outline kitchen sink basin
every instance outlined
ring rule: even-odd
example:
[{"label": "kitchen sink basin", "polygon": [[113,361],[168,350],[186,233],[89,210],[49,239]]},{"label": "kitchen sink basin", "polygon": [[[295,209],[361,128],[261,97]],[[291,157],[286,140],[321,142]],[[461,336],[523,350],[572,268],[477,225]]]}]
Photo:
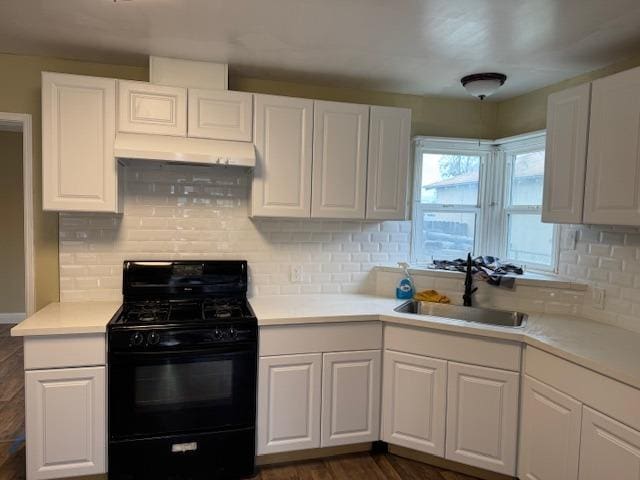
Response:
[{"label": "kitchen sink basin", "polygon": [[516,328],[525,326],[528,315],[521,312],[463,306],[437,303],[422,301],[410,300],[400,305],[394,309],[396,312],[419,315],[428,315],[491,325]]}]

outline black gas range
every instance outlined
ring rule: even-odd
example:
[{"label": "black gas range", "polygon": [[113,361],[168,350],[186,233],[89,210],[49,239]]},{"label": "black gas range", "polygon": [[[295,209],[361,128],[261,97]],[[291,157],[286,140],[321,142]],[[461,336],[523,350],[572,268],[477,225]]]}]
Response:
[{"label": "black gas range", "polygon": [[124,304],[108,325],[109,371],[109,479],[126,480],[143,478],[164,479],[239,478],[253,474],[255,462],[255,429],[258,331],[256,318],[247,300],[247,263],[243,261],[128,261],[124,263],[123,285]]}]

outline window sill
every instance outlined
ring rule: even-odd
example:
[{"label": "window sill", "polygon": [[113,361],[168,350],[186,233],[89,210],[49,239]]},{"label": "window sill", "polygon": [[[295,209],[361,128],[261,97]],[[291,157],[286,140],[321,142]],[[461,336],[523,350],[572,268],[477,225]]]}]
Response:
[{"label": "window sill", "polygon": [[[552,288],[557,289],[579,291],[584,291],[588,288],[587,284],[574,282],[557,275],[530,272],[526,272],[522,275],[507,274],[503,277],[512,277],[516,279],[516,285]],[[414,276],[433,276],[441,278],[451,278],[463,280],[465,273],[455,271],[439,270],[423,266],[417,265],[409,267],[409,273]],[[402,273],[403,269],[397,266],[383,266],[376,266],[376,270],[390,272]]]}]

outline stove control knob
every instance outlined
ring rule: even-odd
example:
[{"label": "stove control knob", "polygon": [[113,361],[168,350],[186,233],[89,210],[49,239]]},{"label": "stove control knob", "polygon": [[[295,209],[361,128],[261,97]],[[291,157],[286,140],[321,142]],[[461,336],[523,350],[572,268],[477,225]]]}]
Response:
[{"label": "stove control knob", "polygon": [[223,331],[219,329],[215,329],[214,334],[215,338],[218,339],[222,339],[224,335]]},{"label": "stove control knob", "polygon": [[230,327],[229,332],[229,337],[234,338],[234,339],[237,338],[238,334],[234,327]]},{"label": "stove control knob", "polygon": [[147,339],[147,343],[150,345],[156,345],[159,343],[160,339],[160,335],[156,332],[152,332],[148,334]]},{"label": "stove control knob", "polygon": [[132,346],[139,346],[143,344],[144,338],[143,334],[139,332],[137,332],[131,335],[130,344]]}]

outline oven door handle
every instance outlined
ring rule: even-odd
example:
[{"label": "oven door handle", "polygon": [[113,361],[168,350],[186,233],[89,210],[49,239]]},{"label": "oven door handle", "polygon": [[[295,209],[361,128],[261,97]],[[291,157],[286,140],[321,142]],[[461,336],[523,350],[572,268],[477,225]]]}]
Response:
[{"label": "oven door handle", "polygon": [[249,354],[257,356],[257,348],[253,345],[250,346],[244,345],[239,349],[240,345],[236,344],[232,346],[228,346],[212,348],[201,348],[189,349],[128,352],[109,352],[109,364],[119,364],[135,362],[142,362],[156,360],[161,358],[170,359],[175,359],[185,357],[191,357],[206,358],[215,357],[219,355],[231,354],[234,356]]}]

